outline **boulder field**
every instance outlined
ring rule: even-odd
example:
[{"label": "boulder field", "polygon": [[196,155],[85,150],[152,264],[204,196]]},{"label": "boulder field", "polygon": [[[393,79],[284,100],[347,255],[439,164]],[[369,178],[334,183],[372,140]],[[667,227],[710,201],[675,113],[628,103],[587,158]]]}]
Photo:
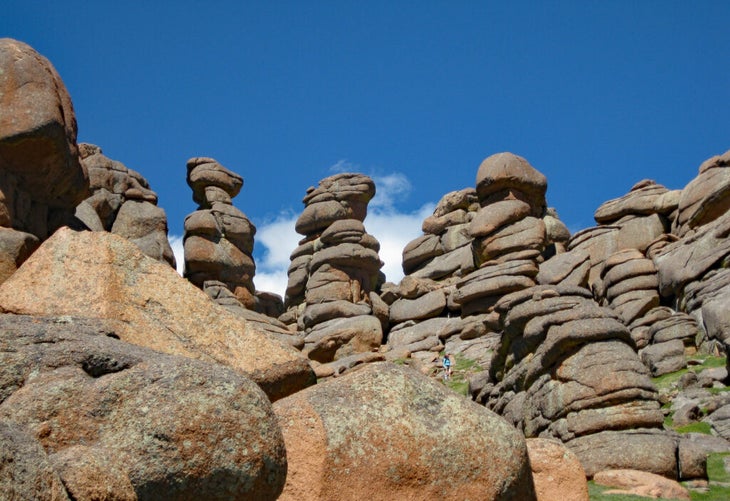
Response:
[{"label": "boulder field", "polygon": [[[335,499],[588,500],[587,479],[634,494],[661,493],[686,500],[689,494],[677,481],[704,481],[709,452],[730,452],[730,407],[728,366],[694,370],[699,358],[728,357],[730,334],[730,151],[704,161],[687,187],[671,190],[652,180],[640,180],[623,196],[600,205],[593,216],[597,225],[572,234],[546,199],[548,179],[525,159],[508,151],[489,156],[477,167],[474,185],[445,194],[422,224],[422,235],[407,244],[402,253],[403,279],[397,284],[385,281],[379,243],[363,223],[377,185],[361,173],[338,173],[307,189],[295,230],[303,237],[292,251],[285,297],[256,289],[253,250],[256,228],[232,201],[244,187],[243,177],[209,157],[193,157],[186,163],[186,177],[198,209],[185,218],[184,276],[178,275],[167,235],[168,219],[146,179],[91,144],[77,143],[77,127],[70,96],[52,64],[23,42],[0,38],[0,366],[0,492],[3,498],[50,500]],[[438,379],[444,354],[453,356],[466,396],[453,391]],[[686,370],[670,390],[657,386],[657,377]],[[674,426],[702,423],[713,435],[676,432]]]}]

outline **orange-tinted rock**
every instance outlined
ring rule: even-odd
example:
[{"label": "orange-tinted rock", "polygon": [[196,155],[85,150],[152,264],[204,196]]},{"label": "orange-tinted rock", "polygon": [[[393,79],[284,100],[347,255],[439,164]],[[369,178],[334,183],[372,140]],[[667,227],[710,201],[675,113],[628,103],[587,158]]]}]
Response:
[{"label": "orange-tinted rock", "polygon": [[563,445],[561,441],[538,438],[531,438],[526,440],[531,467],[538,501],[589,501],[588,487],[585,472],[576,455]]},{"label": "orange-tinted rock", "polygon": [[608,492],[618,494],[631,495],[654,498],[685,500],[689,501],[691,499],[689,491],[676,481],[648,472],[633,470],[604,470],[595,474],[594,479],[595,484],[616,488]]},{"label": "orange-tinted rock", "polygon": [[411,369],[388,363],[377,363],[298,393],[275,403],[274,407],[283,431],[288,461],[287,482],[281,500],[353,499],[481,499],[486,500],[509,499],[531,500],[535,498],[524,438],[499,417]]},{"label": "orange-tinted rock", "polygon": [[170,267],[143,255],[135,245],[113,234],[94,232],[76,232],[62,228],[44,243],[0,289],[0,307],[5,312],[36,315],[69,315],[110,320],[118,326],[118,334],[122,340],[168,353],[222,363],[250,376],[261,385],[272,399],[282,397],[313,383],[312,371],[308,363],[299,353],[264,334],[249,323],[215,305],[204,293],[182,278]]},{"label": "orange-tinted rock", "polygon": [[60,77],[50,62],[29,46],[21,42],[4,37],[0,42],[0,93],[3,97],[2,103],[3,111],[0,118],[0,172],[5,179],[3,187],[7,186],[7,176],[11,175],[19,187],[30,195],[31,199],[51,207],[72,209],[88,194],[88,175],[79,162],[78,147],[76,143],[77,127],[71,99]]}]

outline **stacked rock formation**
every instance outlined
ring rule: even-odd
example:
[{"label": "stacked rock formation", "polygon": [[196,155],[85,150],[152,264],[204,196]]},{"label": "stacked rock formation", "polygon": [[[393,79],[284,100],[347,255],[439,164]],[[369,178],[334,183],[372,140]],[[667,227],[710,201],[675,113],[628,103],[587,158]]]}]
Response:
[{"label": "stacked rock formation", "polygon": [[312,360],[322,365],[316,365],[315,369],[319,377],[334,375],[356,364],[381,358],[376,352],[383,340],[382,305],[377,292],[382,281],[381,262],[378,255],[379,243],[374,237],[366,232],[363,222],[367,214],[367,205],[375,193],[375,185],[369,177],[352,173],[342,173],[321,180],[317,188],[309,187],[303,201],[305,208],[295,225],[296,232],[305,236],[292,254],[286,297],[287,311],[279,319],[290,325],[296,325],[305,335],[304,353]]},{"label": "stacked rock formation", "polygon": [[528,437],[553,437],[561,440],[578,455],[588,476],[607,468],[633,468],[660,474],[672,478],[685,478],[689,473],[680,470],[676,459],[679,447],[686,446],[662,430],[663,416],[656,391],[634,348],[629,331],[612,310],[598,306],[589,291],[581,287],[557,285],[553,286],[537,286],[507,295],[495,305],[504,330],[490,370],[491,383],[485,386],[477,398],[510,421]]},{"label": "stacked rock formation", "polygon": [[76,218],[84,224],[85,228],[94,231],[107,231],[124,237],[134,243],[147,255],[155,259],[169,263],[172,267],[176,266],[175,258],[167,237],[168,231],[167,218],[164,210],[157,206],[158,197],[150,188],[147,180],[134,170],[129,169],[120,162],[110,159],[103,154],[100,147],[82,142],[79,146],[81,160],[89,175],[90,187],[92,194],[77,206],[75,212]]},{"label": "stacked rock formation", "polygon": [[249,309],[255,309],[256,304],[254,283],[255,265],[252,255],[256,228],[240,210],[233,206],[232,200],[240,191],[243,185],[242,177],[227,169],[211,158],[197,157],[187,161],[187,181],[193,192],[193,200],[199,205],[198,209],[185,218],[184,229],[185,277],[198,287],[204,289],[208,280],[213,285],[224,284],[242,305]]},{"label": "stacked rock formation", "polygon": [[475,314],[490,314],[497,300],[505,294],[533,286],[538,272],[538,263],[546,244],[546,229],[542,218],[546,212],[545,195],[548,181],[524,159],[510,153],[501,153],[485,159],[480,166],[477,175],[477,193],[481,207],[467,229],[472,239],[472,250],[477,269],[458,282],[455,301],[461,305],[463,317]]},{"label": "stacked rock formation", "polygon": [[49,61],[26,44],[4,37],[0,42],[0,94],[2,98],[2,112],[0,116],[0,282],[5,281],[40,244],[59,227],[71,222],[76,205],[89,195],[88,173],[79,162],[76,121],[70,97],[61,79]]},{"label": "stacked rock formation", "polygon": [[485,329],[470,329],[464,336],[468,343],[458,343],[465,328],[460,318],[460,306],[452,300],[456,282],[474,269],[468,226],[479,207],[476,192],[472,187],[446,194],[438,203],[432,215],[425,219],[422,225],[423,235],[408,243],[403,251],[403,269],[406,276],[397,286],[390,284],[383,288],[382,298],[389,308],[388,360],[410,358],[426,372],[431,371],[437,362],[439,352],[450,342],[449,351],[455,353],[469,353],[473,359],[484,362],[483,357],[488,351],[489,346],[484,346],[476,339],[487,333]]},{"label": "stacked rock formation", "polygon": [[604,203],[595,211],[594,218],[600,225],[577,232],[568,243],[568,250],[584,250],[590,257],[591,268],[589,278],[589,285],[592,286],[599,282],[604,263],[615,252],[626,249],[634,249],[645,252],[655,239],[666,233],[669,229],[673,215],[677,208],[679,199],[679,190],[672,191],[650,180],[643,180],[632,187],[629,193],[619,198]]},{"label": "stacked rock formation", "polygon": [[448,193],[438,203],[432,215],[425,219],[422,225],[424,235],[413,240],[403,249],[403,270],[405,275],[417,278],[440,280],[457,275],[464,275],[473,270],[474,266],[470,247],[471,239],[468,233],[468,226],[479,207],[475,188],[467,188],[462,190]]},{"label": "stacked rock formation", "polygon": [[537,264],[547,255],[563,253],[570,234],[553,209],[545,210],[546,179],[522,158],[510,153],[501,153],[485,159],[477,174],[477,189],[469,188],[449,193],[440,200],[434,212],[423,224],[424,234],[407,245],[403,253],[403,266],[406,276],[399,286],[386,288],[382,297],[390,306],[391,329],[388,338],[388,358],[411,358],[432,363],[423,367],[425,372],[433,368],[440,351],[461,355],[487,368],[499,337],[499,317],[491,307],[505,293],[534,285],[538,271]]},{"label": "stacked rock formation", "polygon": [[649,251],[658,269],[660,293],[679,310],[692,315],[704,329],[706,336],[704,342],[721,344],[726,352],[730,346],[730,311],[727,307],[730,302],[730,192],[730,150],[722,155],[708,159],[700,166],[698,176],[683,189],[679,198],[677,213],[672,226],[673,235],[669,235],[655,243]]}]

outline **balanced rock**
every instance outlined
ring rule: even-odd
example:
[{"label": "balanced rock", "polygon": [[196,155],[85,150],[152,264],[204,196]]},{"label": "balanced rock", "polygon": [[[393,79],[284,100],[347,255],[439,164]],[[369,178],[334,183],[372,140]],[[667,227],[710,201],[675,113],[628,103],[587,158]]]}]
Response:
[{"label": "balanced rock", "polygon": [[536,499],[523,437],[501,418],[408,368],[388,363],[375,363],[340,378],[317,385],[275,403],[274,408],[282,428],[287,451],[288,471],[286,485],[280,499],[314,500],[321,499],[483,499]]},{"label": "balanced rock", "polygon": [[[284,484],[286,473],[286,455],[282,434],[267,396],[249,379],[225,366],[165,354],[112,339],[123,334],[113,322],[65,317],[52,318],[0,315],[0,380],[5,382],[0,403],[0,423],[12,423],[41,445],[14,443],[23,456],[15,456],[20,466],[33,457],[35,471],[44,471],[42,484],[31,472],[15,478],[10,487],[26,488],[35,483],[35,493],[22,499],[66,499],[63,495],[42,497],[41,487],[53,493],[58,476],[71,499],[220,499],[276,499]],[[3,488],[4,497],[14,491]]]},{"label": "balanced rock", "polygon": [[106,319],[116,326],[115,331],[122,340],[164,352],[224,364],[252,377],[272,399],[280,398],[313,383],[312,369],[304,358],[293,349],[273,339],[250,323],[226,311],[214,303],[201,291],[182,278],[170,267],[147,257],[134,245],[120,237],[109,233],[83,232],[61,229],[43,244],[10,279],[0,286],[0,307],[3,312],[36,315],[71,315],[87,318]]},{"label": "balanced rock", "polygon": [[298,233],[305,235],[315,234],[321,232],[334,222],[340,219],[355,219],[363,222],[367,214],[367,204],[375,194],[375,185],[370,178],[361,174],[351,173],[341,173],[321,180],[318,186],[309,188],[303,200],[305,208],[296,223],[295,228]]},{"label": "balanced rock", "polygon": [[546,208],[545,201],[545,195],[547,188],[547,181],[544,175],[536,170],[522,157],[507,152],[493,155],[484,160],[478,169],[476,183],[476,189],[482,206],[501,200],[515,199],[524,201],[532,208],[534,217],[543,217]]},{"label": "balanced rock", "polygon": [[202,290],[206,281],[222,282],[247,309],[257,309],[256,293],[254,284],[255,264],[252,256],[254,244],[255,227],[243,213],[232,204],[232,197],[239,193],[244,181],[241,177],[222,166],[212,158],[196,157],[187,161],[187,181],[193,192],[193,200],[199,204],[199,209],[186,217],[184,227],[185,277]]},{"label": "balanced rock", "polygon": [[[310,188],[303,200],[306,207],[296,223],[296,230],[305,237],[291,255],[285,304],[288,310],[278,318],[282,321],[304,332],[304,353],[313,360],[318,376],[335,375],[364,361],[373,359],[372,354],[378,350],[383,340],[383,330],[387,325],[387,307],[377,295],[384,278],[380,270],[383,264],[378,255],[380,244],[372,235],[368,234],[363,224],[367,211],[367,205],[375,193],[375,186],[370,178],[361,174],[345,173],[323,179],[316,188]],[[334,364],[321,368],[318,364]]]}]

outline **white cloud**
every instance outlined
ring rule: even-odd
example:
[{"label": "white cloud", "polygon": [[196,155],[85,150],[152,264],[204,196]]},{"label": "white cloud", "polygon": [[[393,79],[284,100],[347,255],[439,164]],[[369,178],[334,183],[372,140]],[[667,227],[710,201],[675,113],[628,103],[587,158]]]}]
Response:
[{"label": "white cloud", "polygon": [[359,170],[359,166],[352,163],[345,159],[341,159],[331,166],[330,165],[329,171],[335,173],[356,172]]},{"label": "white cloud", "polygon": [[295,232],[295,223],[299,216],[289,212],[283,212],[272,221],[266,222],[258,228],[255,236],[256,244],[261,244],[265,249],[257,262],[257,266],[266,271],[274,270],[282,268],[287,269],[289,265],[291,252],[297,247],[299,242],[303,237]]},{"label": "white cloud", "polygon": [[402,251],[409,242],[423,234],[421,228],[423,220],[433,212],[435,204],[429,202],[414,212],[399,212],[393,209],[385,210],[374,209],[370,211],[364,223],[367,231],[374,236],[380,242],[381,248],[379,254],[381,259],[384,263],[382,270],[385,274],[388,281],[397,283],[403,278],[402,263]]},{"label": "white cloud", "polygon": [[183,236],[179,235],[170,235],[168,238],[170,244],[176,261],[176,268],[178,273],[182,276],[184,269],[184,257],[183,240]]},{"label": "white cloud", "polygon": [[[298,216],[290,212],[284,212],[271,221],[258,226],[255,238],[255,250],[257,270],[254,281],[257,290],[272,292],[284,296],[288,281],[287,271],[290,263],[290,255],[303,237],[294,230]],[[262,251],[258,250],[263,247]]]},{"label": "white cloud", "polygon": [[[401,200],[411,191],[411,185],[407,177],[399,172],[382,176],[371,176],[376,184],[376,195],[369,205],[369,213],[364,223],[367,231],[378,239],[381,246],[379,254],[385,265],[382,269],[388,281],[398,282],[403,278],[402,263],[402,251],[405,245],[422,234],[421,228],[423,220],[433,212],[435,204],[429,203],[412,212],[398,210],[395,203]],[[256,236],[257,256],[257,272],[254,280],[257,290],[273,292],[284,296],[288,280],[287,273],[291,253],[297,246],[302,237],[293,230],[298,214],[288,212],[280,215],[273,221],[259,225]],[[356,166],[342,159],[329,169],[339,172],[358,170]]]},{"label": "white cloud", "polygon": [[[396,172],[388,175],[380,176],[371,176],[376,186],[376,193],[369,205],[371,210],[395,211],[395,202],[404,198],[409,194],[412,188],[410,181],[404,174]],[[419,221],[418,228],[422,225]]]},{"label": "white cloud", "polygon": [[[402,263],[402,250],[409,242],[422,234],[421,227],[423,220],[433,212],[435,203],[428,203],[414,211],[398,211],[396,202],[403,199],[411,190],[411,184],[405,175],[398,172],[381,176],[371,176],[376,184],[376,195],[369,205],[369,213],[364,223],[367,231],[380,242],[380,257],[384,264],[382,269],[388,281],[397,283],[403,278]],[[290,255],[303,237],[294,231],[297,215],[292,210],[280,214],[272,220],[257,225],[255,256],[257,270],[254,280],[257,290],[272,292],[284,296],[288,280],[287,273],[290,262]],[[184,265],[183,236],[170,234],[169,240],[177,262],[177,270],[182,276]],[[329,169],[343,172],[356,170],[356,167],[343,159]]]}]

